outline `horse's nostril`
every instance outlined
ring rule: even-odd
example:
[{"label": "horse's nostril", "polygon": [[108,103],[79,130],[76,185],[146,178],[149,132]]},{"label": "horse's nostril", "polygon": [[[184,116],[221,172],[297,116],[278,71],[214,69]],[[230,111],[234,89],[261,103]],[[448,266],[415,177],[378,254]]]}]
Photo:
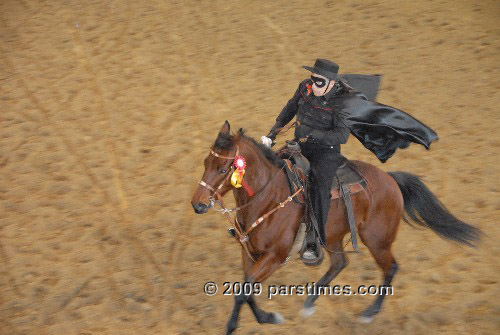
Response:
[{"label": "horse's nostril", "polygon": [[202,203],[197,203],[192,205],[194,209],[197,214],[201,214],[206,213],[208,209],[208,205],[206,205]]}]

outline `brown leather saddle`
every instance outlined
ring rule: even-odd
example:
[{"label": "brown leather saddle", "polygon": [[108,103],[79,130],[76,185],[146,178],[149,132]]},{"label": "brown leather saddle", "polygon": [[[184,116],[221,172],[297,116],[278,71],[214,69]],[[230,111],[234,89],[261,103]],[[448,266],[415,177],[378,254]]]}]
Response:
[{"label": "brown leather saddle", "polygon": [[336,176],[333,181],[331,187],[331,193],[332,199],[336,199],[340,197],[341,191],[342,186],[348,186],[350,194],[354,194],[359,192],[366,188],[367,184],[361,175],[356,169],[353,163],[346,159],[344,163],[338,168]]},{"label": "brown leather saddle", "polygon": [[[300,148],[296,142],[289,141],[287,145],[278,151],[278,156],[285,160],[287,173],[291,187],[295,192],[301,186],[306,184],[310,169],[309,161],[300,152]],[[356,169],[353,163],[344,157],[344,162],[337,170],[336,177],[333,181],[331,187],[331,195],[332,199],[336,199],[340,197],[342,193],[341,186],[347,186],[350,194],[354,194],[359,192],[366,188],[367,183]],[[300,180],[300,184],[298,183],[296,178],[292,177],[294,173]]]}]

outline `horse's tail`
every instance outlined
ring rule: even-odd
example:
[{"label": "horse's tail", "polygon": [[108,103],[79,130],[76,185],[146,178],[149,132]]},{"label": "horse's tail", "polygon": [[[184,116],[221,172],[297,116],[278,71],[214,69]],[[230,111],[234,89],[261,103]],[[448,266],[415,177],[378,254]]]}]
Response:
[{"label": "horse's tail", "polygon": [[411,174],[406,172],[390,172],[389,174],[395,179],[403,195],[405,214],[403,217],[404,221],[411,225],[408,217],[414,222],[422,226],[429,228],[442,237],[459,243],[471,246],[475,246],[475,242],[479,240],[482,234],[480,229],[467,224],[453,216],[446,208],[417,176]]}]

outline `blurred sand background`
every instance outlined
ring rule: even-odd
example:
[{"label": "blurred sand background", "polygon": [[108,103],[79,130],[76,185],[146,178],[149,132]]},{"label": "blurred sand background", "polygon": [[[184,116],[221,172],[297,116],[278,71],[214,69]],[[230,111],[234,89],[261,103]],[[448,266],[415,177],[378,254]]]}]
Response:
[{"label": "blurred sand background", "polygon": [[[202,163],[223,121],[230,120],[233,130],[244,126],[255,139],[266,133],[300,81],[310,75],[300,65],[311,65],[318,56],[338,61],[344,73],[384,74],[378,101],[403,109],[436,130],[440,137],[429,152],[416,145],[398,153],[384,166],[352,137],[342,152],[349,158],[367,161],[389,171],[402,170],[418,174],[456,216],[483,229],[488,235],[478,249],[465,248],[440,239],[430,231],[414,229],[403,223],[393,249],[401,268],[394,282],[395,295],[388,298],[381,313],[370,325],[358,324],[357,316],[375,297],[320,297],[316,314],[305,321],[298,316],[305,297],[257,298],[263,309],[282,313],[288,322],[283,325],[258,325],[247,305],[241,311],[239,334],[500,334],[499,274],[500,160],[499,115],[500,5],[498,1],[274,1],[57,1],[1,0],[0,11],[0,335],[31,334],[222,334],[234,300],[220,294],[209,298],[202,292],[204,282],[241,281],[240,246],[227,235],[225,218],[213,212],[202,216],[195,215],[189,201],[203,172]],[[350,264],[332,284],[381,284],[380,271],[364,246],[361,255],[350,255]],[[267,284],[303,284],[318,280],[326,270],[328,261],[318,268],[308,268],[295,259],[275,273]]]}]

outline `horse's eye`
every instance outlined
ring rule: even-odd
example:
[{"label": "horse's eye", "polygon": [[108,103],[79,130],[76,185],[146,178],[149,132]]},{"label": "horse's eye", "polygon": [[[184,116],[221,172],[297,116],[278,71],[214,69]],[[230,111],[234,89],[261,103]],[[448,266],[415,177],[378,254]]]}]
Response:
[{"label": "horse's eye", "polygon": [[223,168],[222,168],[218,171],[222,174],[223,174],[227,172],[227,170]]}]

